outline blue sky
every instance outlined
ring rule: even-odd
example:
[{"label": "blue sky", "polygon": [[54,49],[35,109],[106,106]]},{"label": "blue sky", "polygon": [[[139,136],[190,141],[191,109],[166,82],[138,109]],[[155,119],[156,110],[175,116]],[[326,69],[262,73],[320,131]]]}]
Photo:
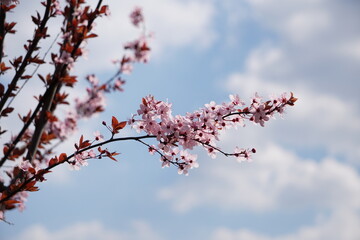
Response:
[{"label": "blue sky", "polygon": [[[89,60],[81,61],[74,72],[84,77],[87,73],[95,73],[104,81],[116,71],[109,60],[122,56],[122,44],[136,37],[137,33],[129,24],[128,15],[133,6],[143,6],[148,29],[155,33],[150,64],[135,66],[134,73],[126,78],[125,92],[108,97],[106,112],[91,120],[82,122],[77,133],[59,151],[73,151],[72,146],[81,134],[91,137],[94,130],[106,131],[100,123],[104,120],[109,121],[112,115],[125,119],[136,111],[142,97],[151,93],[158,99],[167,100],[173,103],[175,113],[182,114],[195,110],[212,100],[219,102],[227,100],[229,94],[236,93],[246,102],[256,92],[265,97],[291,90],[299,99],[295,107],[288,109],[285,116],[269,122],[265,128],[249,124],[244,128],[222,134],[221,147],[232,150],[234,146],[254,147],[258,150],[251,163],[238,163],[235,159],[220,157],[211,160],[201,149],[195,149],[200,166],[187,176],[178,175],[175,168],[162,169],[158,157],[149,155],[143,146],[130,142],[113,144],[108,148],[121,152],[118,163],[106,159],[90,161],[88,166],[78,171],[71,171],[64,165],[48,177],[48,181],[39,185],[41,191],[31,194],[24,212],[10,212],[6,218],[15,225],[0,224],[0,239],[42,240],[85,239],[101,240],[176,239],[245,240],[298,240],[306,239],[323,240],[340,239],[353,240],[360,239],[360,136],[360,85],[358,77],[360,73],[360,5],[359,1],[323,0],[197,0],[189,1],[171,0],[127,1],[109,1],[113,16],[99,20],[97,28],[100,37],[89,43]],[[6,46],[16,54],[21,51],[20,40],[32,33],[27,14],[32,4],[28,2],[22,2],[12,16],[19,21],[19,35]],[[126,129],[122,135],[135,135],[134,130]],[[74,90],[72,94],[80,94],[84,83],[79,83],[79,90]],[[31,96],[36,87],[24,93],[24,98]],[[29,107],[19,103],[19,109],[25,111]]]}]

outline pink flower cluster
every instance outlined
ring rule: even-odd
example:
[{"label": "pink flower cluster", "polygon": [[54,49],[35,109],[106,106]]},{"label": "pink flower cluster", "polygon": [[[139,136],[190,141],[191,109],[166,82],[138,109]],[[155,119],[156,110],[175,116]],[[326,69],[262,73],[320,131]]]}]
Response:
[{"label": "pink flower cluster", "polygon": [[89,118],[95,113],[103,111],[105,107],[105,99],[102,89],[101,91],[98,84],[99,82],[95,75],[88,75],[87,79],[91,85],[91,87],[86,89],[87,91],[87,96],[85,99],[81,99],[77,98],[75,100],[76,105],[75,107],[77,112],[78,118],[82,117]]},{"label": "pink flower cluster", "polygon": [[62,15],[63,13],[62,9],[58,0],[55,0],[54,2],[53,0],[53,4],[55,11],[56,9],[55,13],[58,15]]},{"label": "pink flower cluster", "polygon": [[124,44],[124,50],[128,50],[132,53],[130,54],[125,54],[121,60],[114,60],[113,63],[116,64],[120,63],[120,68],[119,73],[129,74],[132,72],[134,63],[146,63],[149,61],[150,55],[150,48],[148,44],[148,38],[152,36],[146,36],[143,34],[137,39],[131,42]]},{"label": "pink flower cluster", "polygon": [[71,168],[74,170],[79,170],[81,166],[87,166],[88,164],[87,159],[95,158],[96,156],[95,152],[92,150],[88,150],[90,151],[84,151],[80,153],[75,153],[73,160],[70,164]]},{"label": "pink flower cluster", "polygon": [[132,11],[130,15],[130,19],[133,25],[137,27],[139,27],[140,23],[143,23],[144,21],[144,17],[142,12],[142,8],[138,7],[135,7],[133,11]]},{"label": "pink flower cluster", "polygon": [[60,54],[62,55],[59,57],[56,56],[54,59],[54,62],[58,64],[64,64],[68,65],[68,68],[71,69],[73,68],[75,60],[74,59],[69,52],[64,51]]},{"label": "pink flower cluster", "polygon": [[147,40],[145,36],[141,36],[140,38],[128,43],[124,45],[124,48],[128,50],[132,50],[133,51],[133,55],[129,59],[133,62],[147,63],[149,59],[150,48],[148,46]]},{"label": "pink flower cluster", "polygon": [[0,3],[5,5],[8,6],[12,4],[17,4],[20,2],[17,0],[0,0]]},{"label": "pink flower cluster", "polygon": [[[123,56],[121,60],[114,60],[113,63],[116,64],[120,63],[120,73],[129,74],[132,72],[134,63],[148,63],[150,56],[150,50],[148,42],[148,39],[152,37],[152,34],[146,34],[144,26],[141,34],[138,39],[124,44],[124,49],[132,52]],[[142,8],[136,7],[130,15],[130,20],[137,28],[141,22],[144,24],[144,18],[142,12]]]},{"label": "pink flower cluster", "polygon": [[[171,112],[171,104],[166,102],[156,100],[153,96],[148,96],[144,98],[136,115],[131,118],[128,123],[139,132],[144,132],[157,138],[158,146],[149,146],[149,152],[152,153],[156,152],[160,154],[163,167],[172,164],[177,165],[180,173],[187,174],[188,170],[198,166],[195,156],[186,152],[187,149],[192,149],[196,146],[201,146],[205,148],[207,152],[211,157],[215,157],[217,152],[229,156],[234,156],[240,160],[249,159],[252,153],[255,153],[255,149],[241,149],[236,147],[234,152],[230,153],[226,153],[216,146],[221,130],[239,126],[244,126],[244,121],[249,120],[262,126],[276,112],[283,112],[284,107],[291,104],[290,100],[292,96],[288,97],[284,94],[279,98],[266,102],[262,102],[260,97],[256,95],[252,99],[252,103],[249,107],[241,108],[244,104],[237,95],[230,95],[230,101],[218,105],[214,102],[211,102],[204,107],[192,113],[188,113],[184,116],[179,115],[173,116]],[[183,148],[180,152],[179,147]]]},{"label": "pink flower cluster", "polygon": [[53,121],[49,123],[49,127],[52,133],[56,135],[55,136],[61,140],[65,140],[68,136],[75,132],[77,127],[77,118],[76,114],[70,112],[66,115],[68,116],[62,121],[61,120]]}]

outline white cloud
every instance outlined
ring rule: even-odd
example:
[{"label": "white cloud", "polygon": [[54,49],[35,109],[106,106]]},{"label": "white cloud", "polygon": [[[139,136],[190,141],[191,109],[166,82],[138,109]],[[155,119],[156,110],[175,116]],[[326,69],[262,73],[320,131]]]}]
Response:
[{"label": "white cloud", "polygon": [[301,81],[317,92],[324,92],[333,94],[350,101],[356,102],[360,101],[358,93],[360,87],[357,77],[360,73],[358,68],[359,60],[360,18],[357,12],[360,3],[352,1],[344,1],[304,0],[295,0],[291,1],[281,0],[247,0],[247,6],[241,7],[249,12],[245,19],[255,22],[258,27],[267,29],[271,34],[264,38],[258,47],[251,52],[260,54],[266,49],[276,50],[281,54],[278,59],[257,74],[268,81],[281,82],[287,84]]},{"label": "white cloud", "polygon": [[328,1],[319,0],[315,1],[311,0],[295,0],[291,1],[281,0],[272,0],[268,1],[256,0],[247,0],[248,4],[250,5],[255,19],[259,20],[260,24],[264,25],[273,30],[277,31],[282,35],[284,35],[292,40],[292,41],[303,44],[313,40],[322,35],[324,31],[329,30],[332,18],[329,16],[332,5],[327,3]]},{"label": "white cloud", "polygon": [[212,22],[215,11],[211,3],[200,1],[159,0],[151,1],[137,0],[139,1],[114,1],[109,3],[112,14],[109,19],[105,18],[98,22],[97,31],[99,37],[89,42],[89,61],[83,61],[78,68],[82,71],[92,71],[92,69],[103,70],[108,70],[112,68],[110,60],[122,57],[123,51],[123,44],[137,38],[140,32],[131,25],[129,19],[129,15],[134,6],[141,6],[144,12],[145,19],[147,30],[154,33],[154,37],[150,44],[152,50],[151,54],[155,60],[165,56],[175,48],[190,46],[201,49],[211,46],[215,38],[215,32],[212,28]]},{"label": "white cloud", "polygon": [[347,42],[345,42],[341,45],[338,48],[339,54],[341,54],[346,56],[356,61],[360,61],[360,38],[358,39],[351,39]]},{"label": "white cloud", "polygon": [[264,26],[277,37],[267,38],[251,51],[245,62],[245,67],[243,71],[230,75],[227,82],[227,91],[238,93],[245,99],[258,92],[265,97],[269,94],[279,94],[292,91],[299,100],[285,117],[285,121],[272,122],[270,127],[263,130],[245,129],[241,131],[250,138],[254,140],[249,143],[263,144],[270,139],[262,137],[266,135],[279,144],[285,144],[301,151],[315,148],[325,150],[326,154],[344,157],[348,161],[357,164],[360,157],[360,151],[358,147],[360,141],[359,82],[357,77],[360,73],[358,68],[359,56],[359,17],[354,10],[359,5],[343,4],[339,1],[327,1],[319,0],[315,1],[299,0],[290,1],[278,0],[249,0],[247,8],[250,8],[248,18],[255,20],[260,26]]},{"label": "white cloud", "polygon": [[[299,100],[296,102],[295,106],[288,110],[289,114],[285,114],[286,121],[277,121],[273,127],[264,130],[273,138],[285,144],[291,143],[299,148],[306,147],[318,147],[325,148],[330,154],[340,154],[346,156],[348,160],[356,163],[360,156],[360,152],[357,147],[359,143],[360,127],[360,113],[356,102],[341,99],[338,95],[323,92],[319,89],[313,89],[305,82],[301,82],[301,73],[297,76],[292,73],[294,66],[290,66],[288,59],[282,49],[265,45],[254,50],[249,56],[246,63],[246,70],[242,73],[235,73],[229,76],[226,87],[228,91],[239,93],[242,97],[246,98],[253,95],[254,92],[258,92],[266,98],[269,95],[278,95],[284,92],[288,92],[292,91]],[[274,80],[279,75],[294,75],[295,81],[281,82]],[[265,132],[257,132],[262,135]]]},{"label": "white cloud", "polygon": [[[230,162],[219,162],[213,163],[209,162],[203,163],[204,170],[192,177],[172,186],[162,189],[159,193],[160,198],[170,202],[174,210],[180,212],[185,212],[196,207],[203,207],[215,206],[229,211],[250,209],[254,211],[269,211],[277,209],[295,209],[299,210],[314,207],[318,209],[336,209],[346,206],[353,209],[360,209],[360,176],[352,167],[330,158],[326,158],[319,162],[301,158],[292,152],[275,145],[268,145],[256,154],[256,161],[249,164],[244,163],[240,165]],[[230,138],[227,142],[234,142]]]},{"label": "white cloud", "polygon": [[327,219],[319,221],[312,226],[308,226],[302,227],[295,232],[295,233],[279,235],[280,236],[269,236],[245,229],[233,230],[226,228],[219,228],[215,230],[212,236],[211,240],[302,240],[306,239],[317,240],[336,240],[341,239],[352,240],[356,240],[360,238],[360,231],[358,227],[360,223],[360,218],[359,214],[353,211],[345,210],[343,211],[339,211],[333,214]]},{"label": "white cloud", "polygon": [[[133,40],[138,37],[141,31],[132,26],[129,19],[129,15],[135,6],[141,6],[144,12],[147,30],[156,34],[151,43],[152,55],[157,57],[161,55],[163,57],[174,48],[179,48],[187,46],[191,46],[197,49],[203,49],[211,46],[216,37],[212,24],[215,10],[211,3],[202,1],[156,0],[150,2],[144,0],[128,1],[112,1],[103,4],[108,4],[112,13],[111,17],[105,17],[97,20],[95,31],[99,36],[98,38],[90,39],[87,49],[89,49],[89,60],[81,59],[77,65],[75,71],[79,74],[87,74],[95,70],[100,72],[114,69],[111,60],[121,58],[123,53],[123,44]],[[24,53],[23,46],[26,40],[32,37],[34,27],[30,20],[30,13],[34,14],[37,5],[25,1],[20,3],[8,17],[14,21],[18,22],[16,28],[19,32],[15,35],[9,35],[5,50],[11,59]],[[53,20],[49,21],[49,32],[52,37],[41,43],[44,53],[60,29],[54,26],[61,26],[60,17],[59,20]],[[91,0],[87,2],[94,7],[98,1]]]},{"label": "white cloud", "polygon": [[284,31],[294,42],[298,42],[302,43],[313,40],[315,38],[320,35],[326,30],[330,27],[330,21],[329,17],[325,12],[317,11],[305,11],[303,12],[299,12],[291,16],[290,17],[289,21],[285,23]]},{"label": "white cloud", "polygon": [[158,240],[162,239],[151,227],[150,225],[145,222],[141,221],[136,221],[132,222],[130,229],[124,230],[122,231],[110,229],[104,226],[101,222],[95,221],[88,222],[83,222],[77,223],[62,229],[51,231],[41,225],[33,225],[29,227],[17,236],[11,239],[32,240],[66,240],[70,239],[75,240],[140,240],[145,239],[154,240]]}]

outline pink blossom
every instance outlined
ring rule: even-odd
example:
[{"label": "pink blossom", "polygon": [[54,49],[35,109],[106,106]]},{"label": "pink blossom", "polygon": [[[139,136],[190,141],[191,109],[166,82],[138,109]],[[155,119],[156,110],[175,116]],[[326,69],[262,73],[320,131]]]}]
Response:
[{"label": "pink blossom", "polygon": [[95,152],[92,150],[91,150],[86,153],[88,153],[88,157],[91,158],[95,158],[96,156]]},{"label": "pink blossom", "polygon": [[252,105],[257,106],[261,103],[262,99],[258,94],[257,91],[252,98]]},{"label": "pink blossom", "polygon": [[133,70],[133,65],[130,63],[124,63],[123,65],[122,63],[120,69],[121,73],[127,74],[131,74]]},{"label": "pink blossom", "polygon": [[98,86],[99,82],[99,79],[93,74],[91,74],[86,77],[86,78],[90,83],[93,87],[94,87]]},{"label": "pink blossom", "polygon": [[162,167],[162,168],[166,167],[170,167],[170,161],[165,157],[161,157]]},{"label": "pink blossom", "polygon": [[92,158],[95,158],[96,156],[95,152],[92,150],[88,150],[90,151],[84,151],[80,153],[75,153],[74,156],[73,160],[70,165],[73,170],[79,170],[81,166],[87,166],[88,164],[89,163],[85,160]]},{"label": "pink blossom", "polygon": [[229,96],[232,103],[232,104],[237,105],[245,105],[245,103],[241,101],[241,100],[237,94],[235,95],[231,95]]},{"label": "pink blossom", "polygon": [[207,148],[208,154],[209,156],[214,159],[216,158],[216,151],[213,147],[209,147]]},{"label": "pink blossom", "polygon": [[18,201],[20,202],[18,204],[17,207],[18,208],[20,212],[21,211],[25,210],[25,203],[27,200],[29,193],[25,191],[20,191],[22,192],[18,192],[13,198],[17,200]]},{"label": "pink blossom", "polygon": [[73,59],[75,58],[72,58],[71,54],[65,51],[63,51],[60,57],[55,57],[54,59],[55,63],[62,64],[67,64],[69,69],[72,69],[74,65],[75,60]]},{"label": "pink blossom", "polygon": [[157,150],[161,154],[163,154],[161,159],[163,167],[172,164],[177,165],[179,174],[187,174],[189,169],[197,167],[196,157],[192,156],[185,150],[192,149],[196,146],[203,146],[208,153],[212,158],[216,158],[216,153],[221,153],[227,156],[234,156],[239,159],[249,159],[254,150],[249,150],[235,149],[234,153],[228,154],[219,150],[216,146],[221,130],[233,127],[244,126],[244,121],[249,120],[264,126],[264,122],[269,120],[269,117],[276,112],[280,112],[287,104],[290,98],[281,97],[285,99],[277,100],[273,105],[270,101],[264,102],[256,93],[249,107],[243,109],[238,108],[244,104],[237,95],[230,95],[230,102],[219,104],[211,102],[204,107],[192,113],[188,113],[184,116],[179,115],[173,116],[170,103],[156,100],[152,95],[144,97],[136,114],[127,123],[139,132],[144,132],[155,137],[159,142]]},{"label": "pink blossom", "polygon": [[95,137],[96,142],[97,141],[103,141],[104,140],[104,136],[102,135],[101,134],[99,131],[96,131],[93,133]]},{"label": "pink blossom", "polygon": [[49,128],[51,131],[51,132],[55,134],[59,139],[64,140],[70,135],[74,133],[76,131],[77,127],[77,118],[75,114],[71,112],[68,112],[67,116],[63,121],[59,120],[55,121],[49,123]]},{"label": "pink blossom", "polygon": [[82,8],[77,8],[75,9],[74,10],[73,15],[74,17],[79,16],[80,16],[84,13],[84,9]]},{"label": "pink blossom", "polygon": [[141,36],[140,38],[135,40],[131,42],[126,43],[124,46],[125,49],[132,50],[133,52],[132,60],[136,62],[138,62],[147,63],[149,59],[150,55],[150,49],[148,46],[147,40],[145,36]]},{"label": "pink blossom", "polygon": [[19,166],[23,171],[27,172],[29,168],[33,168],[33,167],[29,160],[23,160],[25,161],[21,161],[21,164],[20,162]]},{"label": "pink blossom", "polygon": [[0,3],[4,5],[8,6],[12,4],[19,4],[19,1],[17,0],[0,0]]},{"label": "pink blossom", "polygon": [[125,84],[125,80],[121,79],[123,78],[118,78],[115,82],[113,87],[115,91],[116,90],[121,91],[121,92],[125,90],[121,87]]},{"label": "pink blossom", "polygon": [[53,3],[53,5],[56,11],[55,14],[58,15],[64,14],[63,13],[63,12],[61,8],[60,4],[58,0],[55,0]]},{"label": "pink blossom", "polygon": [[250,121],[253,121],[254,123],[258,123],[263,127],[264,127],[264,123],[269,120],[269,118],[266,113],[266,111],[264,105],[255,104],[260,106],[256,107],[255,107],[250,111],[253,115],[250,119]]},{"label": "pink blossom", "polygon": [[61,58],[57,57],[55,58],[55,62],[57,63],[70,64],[74,63],[74,59],[71,56],[71,54],[65,51],[63,51],[60,57]]},{"label": "pink blossom", "polygon": [[142,12],[142,8],[139,7],[135,7],[133,11],[132,11],[130,15],[130,19],[133,25],[136,25],[134,26],[138,27],[140,23],[144,22],[144,18]]},{"label": "pink blossom", "polygon": [[178,174],[181,174],[179,175],[183,174],[187,176],[188,175],[188,171],[190,167],[188,165],[184,164],[179,164],[178,169]]},{"label": "pink blossom", "polygon": [[81,100],[78,98],[75,99],[77,114],[80,117],[84,117],[89,118],[94,114],[98,112],[102,112],[105,107],[105,98],[102,91],[99,91],[95,88],[88,88],[87,91],[88,95],[85,99]]},{"label": "pink blossom", "polygon": [[151,145],[148,149],[149,152],[152,156],[156,151],[156,147],[153,145]]}]

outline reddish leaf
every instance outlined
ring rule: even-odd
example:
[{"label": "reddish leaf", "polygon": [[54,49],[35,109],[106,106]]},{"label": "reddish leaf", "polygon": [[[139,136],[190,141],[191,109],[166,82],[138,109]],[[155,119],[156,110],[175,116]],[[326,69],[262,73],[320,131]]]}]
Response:
[{"label": "reddish leaf", "polygon": [[9,148],[8,146],[4,146],[3,151],[4,155],[8,152]]},{"label": "reddish leaf", "polygon": [[34,192],[32,191],[37,191],[39,190],[37,186],[36,188],[35,184],[38,182],[34,180],[35,181],[32,181],[28,183],[24,186],[24,190],[27,191]]},{"label": "reddish leaf", "polygon": [[113,127],[118,124],[118,121],[116,117],[112,116],[112,125]]},{"label": "reddish leaf", "polygon": [[18,114],[19,118],[25,123],[30,119],[31,113],[31,109],[26,116],[22,117],[20,116],[22,115]]},{"label": "reddish leaf", "polygon": [[84,142],[83,137],[83,136],[82,134],[79,140],[79,144],[77,146],[75,143],[75,146],[77,150],[85,148],[91,145],[90,141],[89,140],[85,140]]},{"label": "reddish leaf", "polygon": [[33,16],[31,16],[33,22],[37,25],[41,24],[40,23],[40,19],[37,18]]},{"label": "reddish leaf", "polygon": [[4,117],[8,116],[8,114],[12,112],[14,109],[15,108],[9,107],[7,108],[6,108],[1,112],[1,116],[6,116]]},{"label": "reddish leaf", "polygon": [[8,67],[4,64],[6,63],[1,62],[0,65],[0,71],[3,72],[8,71],[6,70],[11,69],[11,67]]},{"label": "reddish leaf", "polygon": [[90,34],[86,36],[85,35],[85,39],[90,38],[94,38],[98,36],[98,35],[93,33],[91,34]]},{"label": "reddish leaf", "polygon": [[51,112],[47,111],[46,114],[47,120],[50,122],[54,122],[58,121],[57,117],[52,114]]},{"label": "reddish leaf", "polygon": [[45,62],[45,61],[36,56],[37,57],[31,58],[29,59],[28,62],[33,63],[40,64],[44,64]]},{"label": "reddish leaf", "polygon": [[53,157],[55,158],[51,158],[49,162],[49,167],[51,167],[58,163],[58,161],[57,157]]},{"label": "reddish leaf", "polygon": [[19,64],[22,62],[22,58],[24,57],[21,56],[17,58],[14,58],[13,62],[10,61],[11,64],[16,68],[18,68]]},{"label": "reddish leaf", "polygon": [[59,157],[59,162],[65,162],[67,159],[67,155],[65,153],[61,153]]},{"label": "reddish leaf", "polygon": [[108,5],[103,5],[100,10],[101,15],[102,14],[106,13],[106,12],[108,9]]},{"label": "reddish leaf", "polygon": [[19,79],[29,79],[33,77],[30,75],[26,75],[24,76],[23,76]]},{"label": "reddish leaf", "polygon": [[68,75],[62,78],[61,79],[62,82],[66,84],[66,86],[71,86],[75,83],[77,82],[76,77],[77,76],[70,76]]},{"label": "reddish leaf", "polygon": [[147,103],[145,98],[142,98],[142,104],[146,106],[147,106]]},{"label": "reddish leaf", "polygon": [[113,156],[119,155],[120,154],[115,152],[111,153],[107,151],[106,152],[106,156],[113,160],[117,162],[117,161]]},{"label": "reddish leaf", "polygon": [[4,203],[8,209],[8,207],[12,207],[15,205],[13,204],[21,203],[21,201],[11,199],[4,202]]},{"label": "reddish leaf", "polygon": [[120,132],[118,131],[122,129],[126,126],[127,122],[125,121],[119,123],[117,119],[115,119],[117,118],[113,116],[112,119],[112,126],[113,132],[114,134]]},{"label": "reddish leaf", "polygon": [[46,84],[45,78],[41,75],[39,73],[38,76],[42,82],[44,82]]}]

